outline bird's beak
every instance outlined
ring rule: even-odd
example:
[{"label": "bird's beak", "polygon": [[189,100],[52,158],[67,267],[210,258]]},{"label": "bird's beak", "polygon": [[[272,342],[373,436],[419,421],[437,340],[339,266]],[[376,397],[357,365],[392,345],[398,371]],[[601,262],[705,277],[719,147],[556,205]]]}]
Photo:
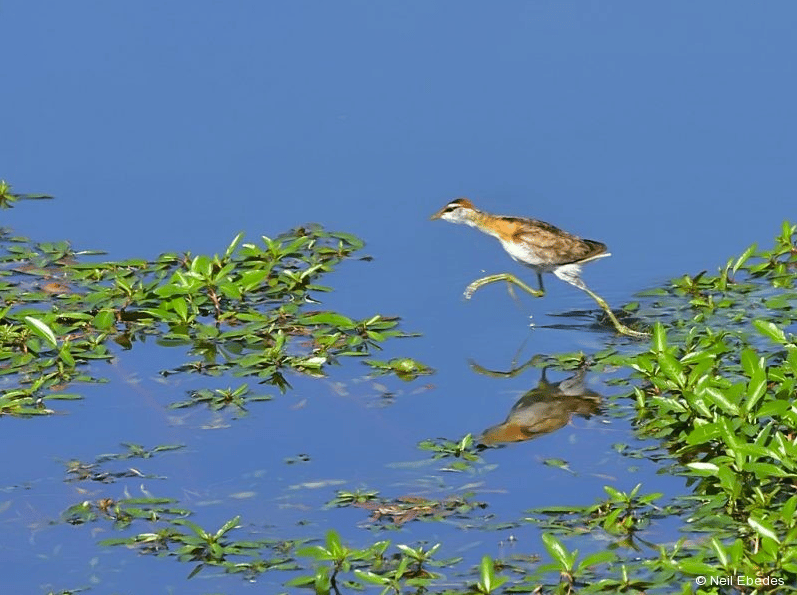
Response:
[{"label": "bird's beak", "polygon": [[436,220],[441,218],[443,213],[444,209],[441,209],[441,210],[437,212],[430,217],[430,220]]}]

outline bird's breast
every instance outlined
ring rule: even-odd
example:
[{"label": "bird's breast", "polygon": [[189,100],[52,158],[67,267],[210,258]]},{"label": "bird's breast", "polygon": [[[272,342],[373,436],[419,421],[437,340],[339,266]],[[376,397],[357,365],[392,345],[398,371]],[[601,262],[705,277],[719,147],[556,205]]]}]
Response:
[{"label": "bird's breast", "polygon": [[508,242],[501,240],[501,243],[506,252],[515,260],[523,264],[536,268],[543,268],[548,263],[534,250],[530,246],[523,244]]}]

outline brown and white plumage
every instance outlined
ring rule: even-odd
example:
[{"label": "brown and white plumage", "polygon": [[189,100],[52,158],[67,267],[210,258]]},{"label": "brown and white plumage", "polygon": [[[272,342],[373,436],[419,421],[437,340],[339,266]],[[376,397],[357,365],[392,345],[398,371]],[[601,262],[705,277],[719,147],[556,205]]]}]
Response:
[{"label": "brown and white plumage", "polygon": [[508,254],[515,260],[535,270],[540,288],[536,291],[510,273],[491,275],[476,280],[466,288],[465,297],[470,298],[474,292],[485,285],[501,281],[513,284],[539,298],[544,295],[542,274],[548,272],[584,291],[602,307],[618,332],[635,337],[645,337],[646,334],[630,329],[618,321],[606,302],[586,286],[580,277],[581,265],[610,255],[603,243],[578,237],[545,222],[529,218],[495,215],[478,210],[468,198],[459,198],[452,201],[431,217],[474,227],[498,239]]},{"label": "brown and white plumage", "polygon": [[551,272],[561,279],[582,289],[583,283],[580,279],[580,265],[602,257],[610,256],[605,244],[593,240],[583,239],[546,222],[529,218],[495,215],[478,210],[468,198],[458,198],[448,204],[432,216],[432,219],[439,219],[471,226],[498,239],[507,253],[515,260],[535,270],[542,290],[541,273]]}]

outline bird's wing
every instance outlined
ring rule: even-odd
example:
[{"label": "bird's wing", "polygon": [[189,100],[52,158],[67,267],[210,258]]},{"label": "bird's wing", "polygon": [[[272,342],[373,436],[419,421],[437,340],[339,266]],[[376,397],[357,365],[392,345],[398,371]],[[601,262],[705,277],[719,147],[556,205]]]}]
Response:
[{"label": "bird's wing", "polygon": [[543,221],[516,219],[517,226],[515,231],[512,235],[512,240],[524,243],[534,250],[542,260],[549,263],[558,264],[564,264],[578,262],[595,258],[606,251],[606,246],[600,242],[582,239]]}]

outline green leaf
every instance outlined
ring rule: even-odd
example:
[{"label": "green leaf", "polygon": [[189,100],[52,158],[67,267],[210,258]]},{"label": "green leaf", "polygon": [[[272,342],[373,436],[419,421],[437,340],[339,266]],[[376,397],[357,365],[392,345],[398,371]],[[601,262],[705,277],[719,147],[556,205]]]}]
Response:
[{"label": "green leaf", "polygon": [[291,579],[285,582],[285,586],[302,587],[309,587],[313,585],[315,581],[315,578],[311,576],[303,576]]},{"label": "green leaf", "polygon": [[686,383],[686,378],[684,372],[684,368],[680,361],[674,356],[667,352],[661,352],[658,356],[658,363],[663,373],[680,387],[684,387]]},{"label": "green leaf", "polygon": [[241,275],[240,284],[246,291],[250,291],[258,286],[267,278],[271,271],[260,269],[262,270],[255,270],[247,271]]},{"label": "green leaf", "polygon": [[70,350],[70,346],[69,341],[65,341],[59,351],[59,356],[61,360],[66,366],[70,368],[74,368],[76,364],[75,360]]},{"label": "green leaf", "polygon": [[748,519],[748,523],[757,533],[763,537],[768,538],[780,544],[780,542],[772,527],[761,520],[750,516]]},{"label": "green leaf", "polygon": [[229,531],[238,526],[240,520],[240,516],[237,516],[227,521],[220,529],[219,529],[215,535],[217,539],[221,537]]},{"label": "green leaf", "polygon": [[542,539],[547,550],[553,559],[557,561],[564,570],[570,570],[570,556],[567,550],[561,542],[554,535],[547,533],[543,533]]},{"label": "green leaf", "polygon": [[729,400],[723,392],[714,387],[709,386],[704,389],[703,396],[712,402],[720,408],[727,414],[732,415],[739,415],[739,409],[737,405]]},{"label": "green leaf", "polygon": [[757,245],[754,243],[745,250],[739,257],[734,264],[731,271],[735,274],[742,265],[755,253],[757,249]]},{"label": "green leaf", "polygon": [[712,463],[700,462],[696,462],[692,463],[687,463],[685,466],[696,471],[701,472],[701,474],[715,474],[719,470],[718,466]]},{"label": "green leaf", "polygon": [[93,326],[98,329],[103,330],[108,330],[112,328],[116,320],[115,311],[108,309],[102,309],[93,317]]},{"label": "green leaf", "polygon": [[744,471],[754,473],[759,480],[766,480],[777,477],[788,477],[790,474],[784,471],[781,467],[767,463],[749,463],[744,466]]},{"label": "green leaf", "polygon": [[698,560],[690,559],[684,559],[677,563],[678,568],[684,573],[693,575],[712,576],[716,573],[716,567],[710,565]]},{"label": "green leaf", "polygon": [[761,334],[780,344],[786,344],[787,342],[784,331],[771,321],[761,320],[754,320],[752,324]]},{"label": "green leaf", "polygon": [[716,537],[712,537],[710,542],[722,566],[725,567],[728,565],[729,560],[729,556],[727,552],[722,544]]},{"label": "green leaf", "polygon": [[767,380],[766,373],[762,370],[756,372],[751,378],[747,388],[747,398],[744,404],[744,409],[747,413],[753,411],[756,405],[766,393],[767,385]]},{"label": "green leaf", "polygon": [[231,241],[224,254],[224,260],[228,259],[233,253],[237,247],[244,236],[244,231],[238,233],[232,241]]},{"label": "green leaf", "polygon": [[729,418],[721,417],[718,421],[720,432],[723,440],[730,449],[736,449],[740,446],[740,441],[736,434],[735,430],[728,419]]},{"label": "green leaf", "polygon": [[176,524],[179,524],[187,527],[198,537],[203,540],[204,540],[210,537],[209,534],[204,531],[204,529],[195,523],[187,519],[179,519],[173,522]]},{"label": "green leaf", "polygon": [[205,565],[206,564],[202,563],[193,568],[193,569],[189,574],[186,579],[190,579],[193,577],[199,572],[200,572]]},{"label": "green leaf", "polygon": [[186,301],[183,297],[179,296],[171,300],[171,307],[178,316],[183,320],[187,320],[188,316],[188,306]]},{"label": "green leaf", "polygon": [[653,334],[652,343],[654,352],[661,353],[665,351],[667,347],[667,339],[665,327],[660,322],[656,322],[653,329]]},{"label": "green leaf", "polygon": [[24,319],[27,326],[37,335],[43,339],[53,348],[57,347],[57,339],[52,329],[45,323],[38,319],[31,316],[25,316]]},{"label": "green leaf", "polygon": [[481,558],[479,573],[480,571],[480,585],[484,593],[491,593],[497,589],[508,580],[508,577],[495,576],[494,564],[490,556],[485,555]]},{"label": "green leaf", "polygon": [[493,588],[494,568],[492,560],[489,556],[486,555],[482,557],[480,565],[480,581],[483,588],[487,593],[491,592]]},{"label": "green leaf", "polygon": [[73,393],[51,393],[47,395],[47,400],[82,400],[83,396],[79,394]]},{"label": "green leaf", "polygon": [[333,530],[329,530],[326,535],[326,541],[327,549],[333,556],[338,557],[345,551],[341,543],[339,534]]},{"label": "green leaf", "polygon": [[302,557],[308,557],[320,561],[325,561],[334,559],[334,557],[330,551],[324,547],[319,545],[314,545],[312,546],[307,546],[296,550],[296,555]]},{"label": "green leaf", "polygon": [[720,430],[716,423],[702,423],[694,428],[686,437],[686,443],[693,446],[710,442],[714,440],[720,436]]},{"label": "green leaf", "polygon": [[322,312],[314,314],[300,317],[298,322],[303,325],[329,325],[335,327],[349,328],[355,325],[351,319],[339,314],[332,312]]},{"label": "green leaf", "polygon": [[745,347],[742,351],[740,359],[744,372],[748,377],[752,377],[757,371],[764,371],[764,358],[759,356],[755,350],[749,347]]},{"label": "green leaf", "polygon": [[793,521],[793,517],[797,508],[797,496],[791,496],[782,507],[780,512],[782,519],[788,523],[790,523]]},{"label": "green leaf", "polygon": [[205,277],[209,277],[212,270],[212,260],[206,255],[197,255],[191,263],[190,268],[191,272],[196,273]]},{"label": "green leaf", "polygon": [[609,551],[600,551],[586,556],[582,559],[578,566],[579,569],[585,569],[590,567],[615,561],[617,559],[617,555],[613,552]]},{"label": "green leaf", "polygon": [[390,583],[390,579],[387,578],[374,573],[370,571],[366,571],[355,569],[354,572],[355,576],[356,576],[363,581],[371,584],[380,585],[385,585]]}]

